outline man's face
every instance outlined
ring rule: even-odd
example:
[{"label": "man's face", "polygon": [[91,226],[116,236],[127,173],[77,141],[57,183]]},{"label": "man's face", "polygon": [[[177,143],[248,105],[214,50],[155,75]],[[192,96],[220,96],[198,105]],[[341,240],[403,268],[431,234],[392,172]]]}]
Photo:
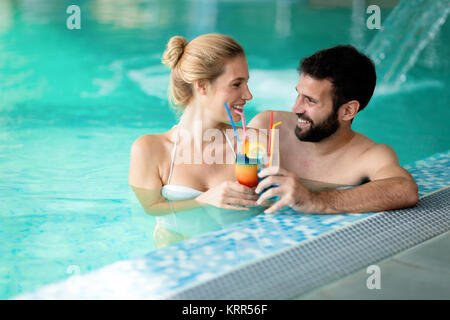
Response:
[{"label": "man's face", "polygon": [[298,94],[297,98],[292,110],[298,117],[298,122],[295,129],[295,133],[299,140],[307,142],[318,142],[330,136],[336,132],[340,125],[337,113],[333,111],[333,90],[332,83],[328,80],[317,80],[307,75],[301,74],[299,81],[296,87]]}]

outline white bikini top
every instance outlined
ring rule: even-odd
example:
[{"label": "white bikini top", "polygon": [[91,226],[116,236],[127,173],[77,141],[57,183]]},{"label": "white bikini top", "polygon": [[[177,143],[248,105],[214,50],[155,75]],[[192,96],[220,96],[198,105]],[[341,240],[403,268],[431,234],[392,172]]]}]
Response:
[{"label": "white bikini top", "polygon": [[[172,176],[177,147],[178,142],[179,138],[179,130],[180,126],[178,125],[175,142],[172,150],[171,159],[170,169],[167,184],[162,187],[161,192],[162,196],[168,200],[174,201],[187,200],[194,199],[204,192],[185,186],[181,185],[171,185],[170,182]],[[235,157],[236,155],[234,150],[233,145],[227,135],[222,131]]]}]

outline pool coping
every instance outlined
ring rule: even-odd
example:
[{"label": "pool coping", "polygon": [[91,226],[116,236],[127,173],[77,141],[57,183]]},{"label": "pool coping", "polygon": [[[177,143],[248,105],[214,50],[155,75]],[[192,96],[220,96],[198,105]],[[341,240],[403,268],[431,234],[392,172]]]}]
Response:
[{"label": "pool coping", "polygon": [[[168,299],[220,300],[277,299],[290,299],[309,292],[322,286],[347,276],[363,268],[374,264],[423,242],[449,231],[448,215],[450,211],[450,186],[423,196],[417,207],[405,209],[381,212],[342,228],[329,232],[276,253],[262,259],[237,268],[214,279],[182,289],[178,292],[168,297]],[[386,232],[387,226],[391,228]]]}]

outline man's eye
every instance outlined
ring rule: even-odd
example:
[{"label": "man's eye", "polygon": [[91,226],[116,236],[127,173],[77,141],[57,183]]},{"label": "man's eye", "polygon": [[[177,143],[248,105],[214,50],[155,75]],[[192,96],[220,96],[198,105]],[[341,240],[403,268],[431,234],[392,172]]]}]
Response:
[{"label": "man's eye", "polygon": [[235,83],[231,85],[234,87],[239,87],[241,83],[239,82],[240,83]]}]

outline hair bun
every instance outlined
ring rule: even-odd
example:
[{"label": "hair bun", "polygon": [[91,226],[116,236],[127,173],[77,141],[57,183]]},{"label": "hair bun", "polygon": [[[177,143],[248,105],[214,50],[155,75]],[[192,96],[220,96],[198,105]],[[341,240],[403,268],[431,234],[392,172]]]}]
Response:
[{"label": "hair bun", "polygon": [[162,61],[162,63],[166,65],[171,69],[172,69],[176,66],[182,55],[184,51],[184,48],[188,45],[188,41],[182,36],[174,36],[168,41],[166,49],[163,54]]}]

